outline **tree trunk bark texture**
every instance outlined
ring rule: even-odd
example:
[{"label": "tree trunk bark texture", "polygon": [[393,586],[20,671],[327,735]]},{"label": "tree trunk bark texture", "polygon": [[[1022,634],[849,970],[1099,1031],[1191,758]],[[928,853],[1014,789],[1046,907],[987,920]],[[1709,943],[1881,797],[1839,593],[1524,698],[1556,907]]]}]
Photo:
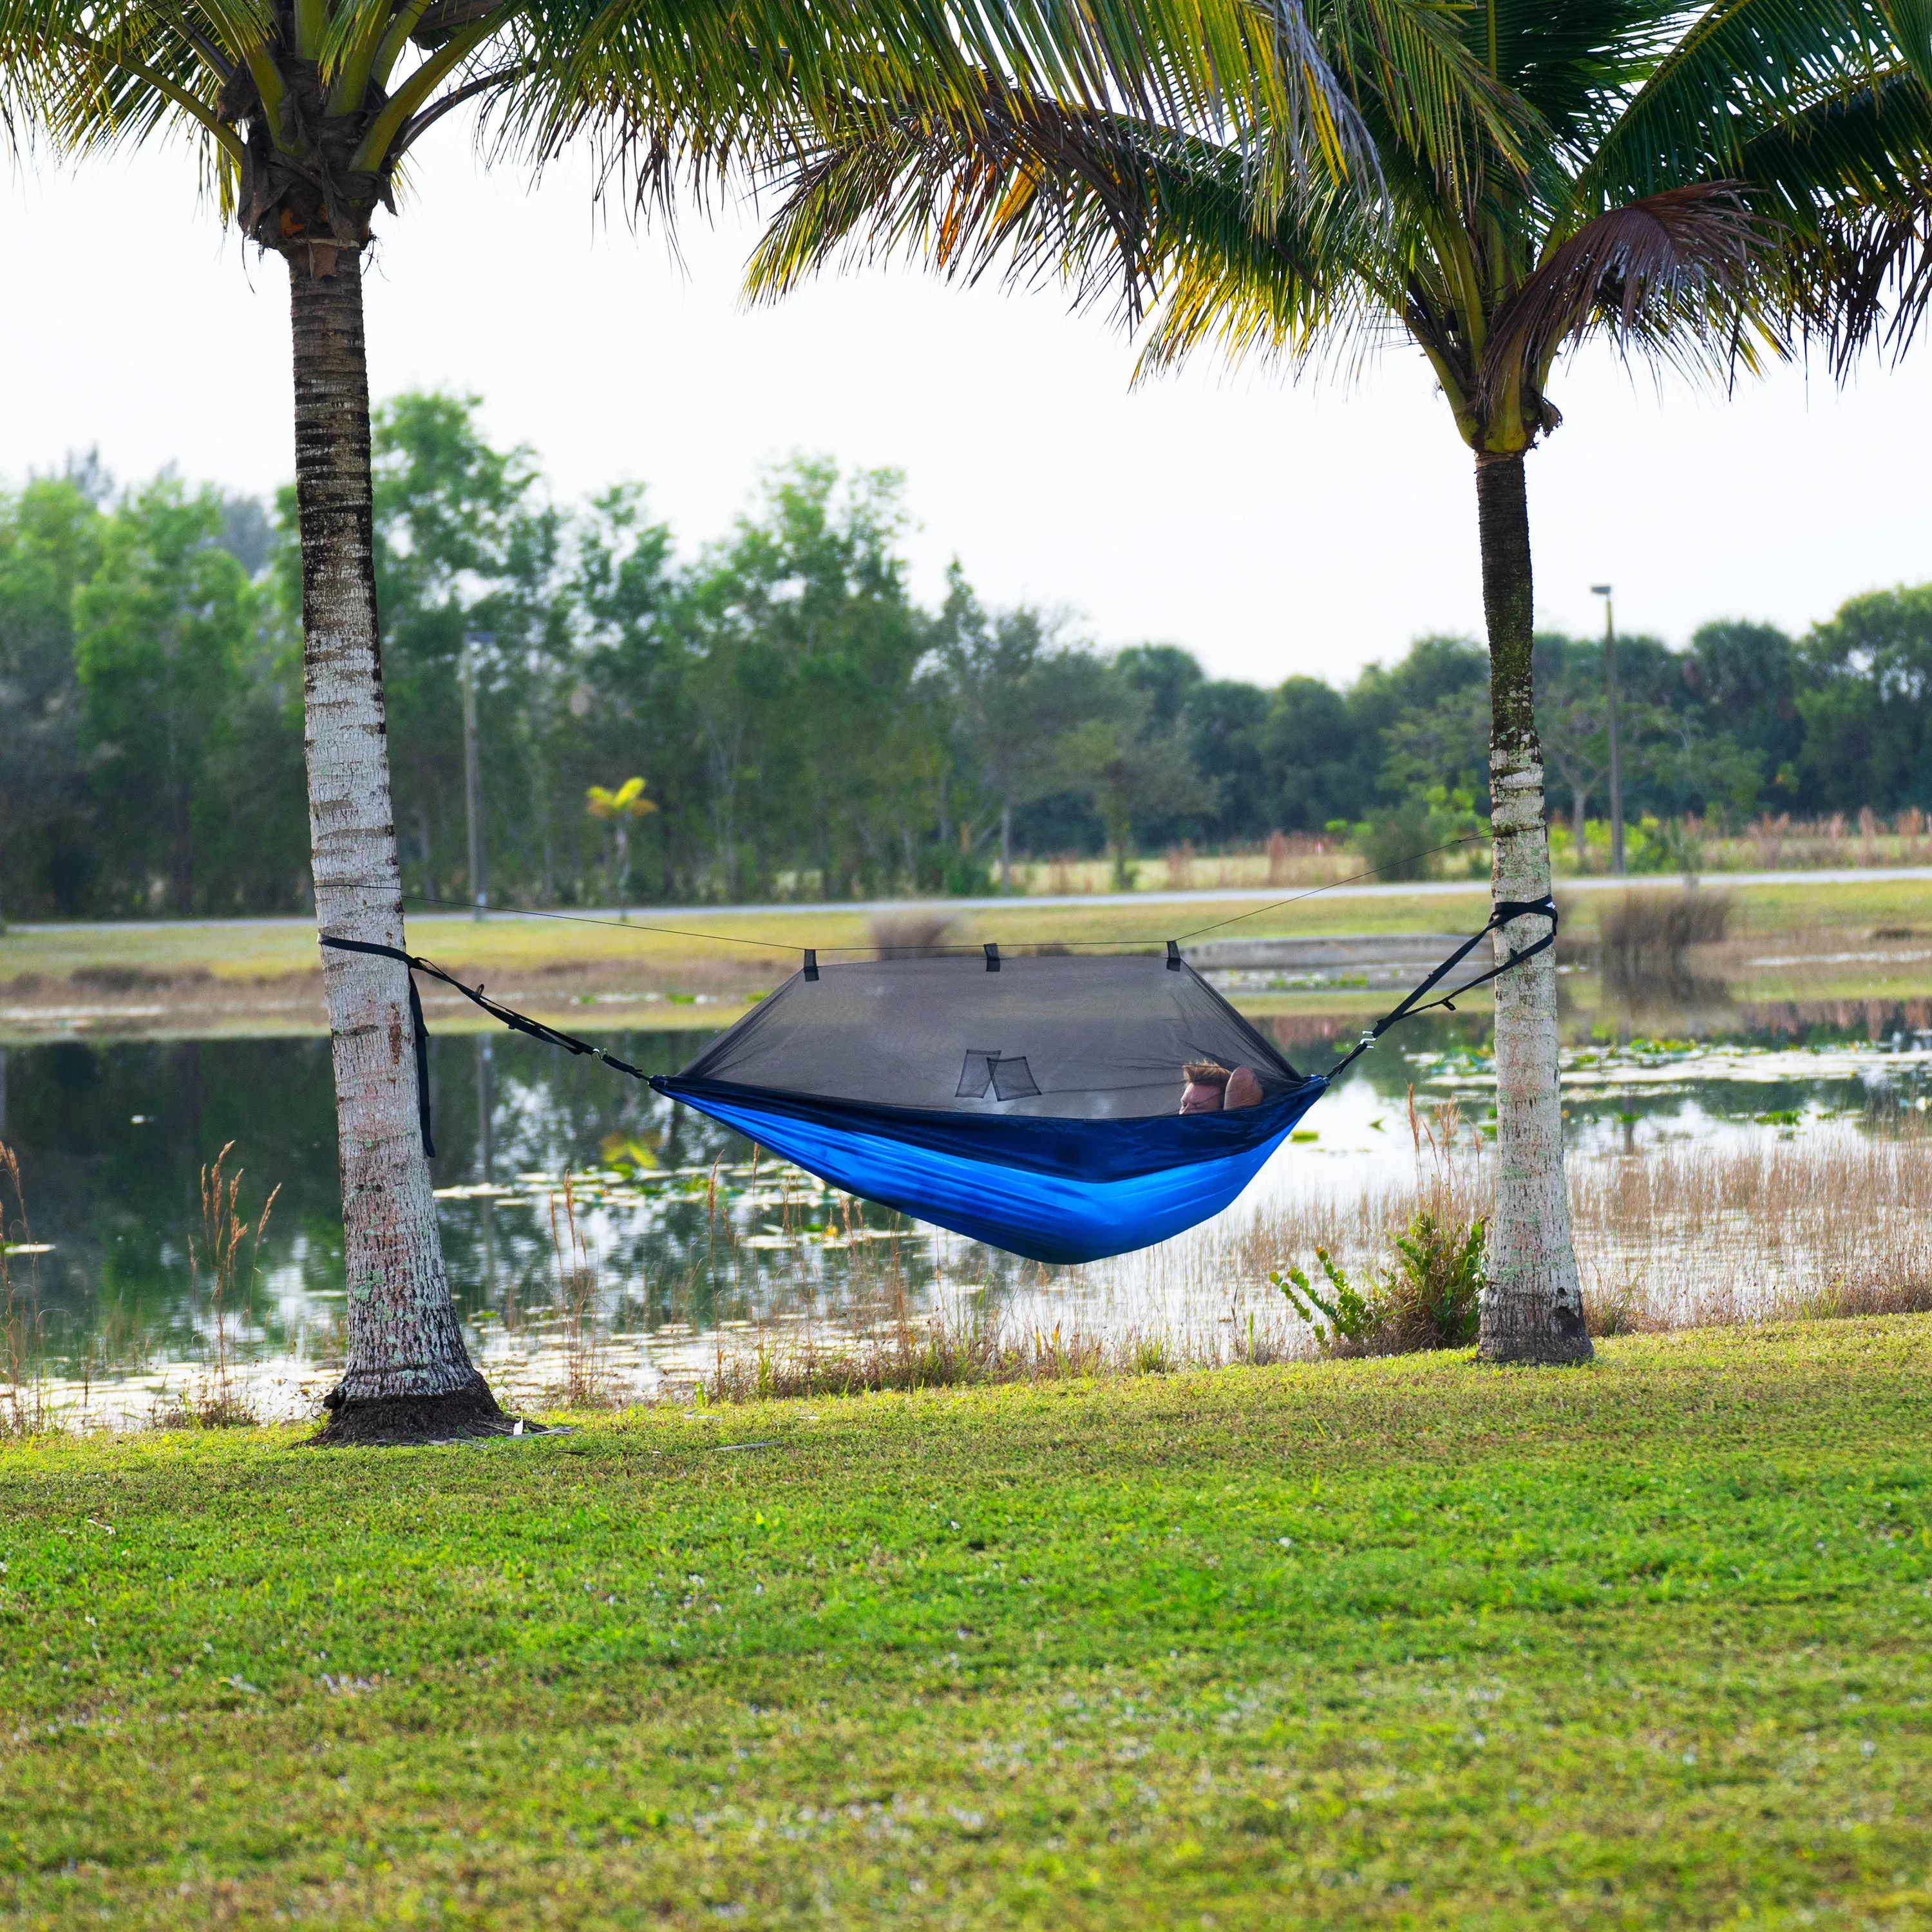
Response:
[{"label": "tree trunk bark texture", "polygon": [[[1570,1232],[1563,1161],[1555,949],[1552,947],[1494,982],[1498,1122],[1496,1204],[1489,1237],[1489,1277],[1480,1306],[1480,1352],[1496,1361],[1569,1363],[1591,1357]],[[1539,900],[1551,890],[1544,771],[1533,712],[1532,565],[1522,455],[1477,455],[1477,487],[1484,604],[1491,662],[1492,894],[1497,902]],[[1495,940],[1498,963],[1546,935],[1546,922],[1527,916],[1498,929]]]},{"label": "tree trunk bark texture", "polygon": [[[321,932],[401,948],[405,939],[390,782],[374,586],[369,411],[358,253],[334,254],[326,273],[299,247],[290,253],[298,514],[302,569],[306,758],[316,916]],[[348,1300],[349,1357],[341,1382],[324,1402],[332,1416],[319,1441],[366,1443],[441,1438],[508,1426],[466,1354],[448,1285],[421,1130],[407,970],[400,962],[324,948],[322,956],[336,1089]]]}]

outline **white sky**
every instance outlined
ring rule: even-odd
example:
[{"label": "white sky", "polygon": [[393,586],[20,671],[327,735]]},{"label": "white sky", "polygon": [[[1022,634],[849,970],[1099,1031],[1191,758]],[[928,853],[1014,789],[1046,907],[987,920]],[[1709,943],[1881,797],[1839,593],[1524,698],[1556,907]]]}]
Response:
[{"label": "white sky", "polygon": [[[513,171],[485,176],[453,127],[419,158],[416,196],[384,235],[368,297],[374,393],[433,385],[480,393],[492,436],[533,445],[560,498],[636,478],[687,547],[725,528],[770,461],[798,450],[905,472],[916,590],[931,599],[955,554],[987,600],[1068,608],[1094,642],[1178,641],[1217,674],[1268,683],[1296,672],[1340,680],[1428,630],[1480,632],[1471,465],[1418,356],[1394,349],[1350,385],[1198,369],[1130,391],[1131,350],[1102,314],[1072,316],[1060,294],[958,290],[907,267],[826,280],[777,310],[742,310],[736,278],[756,229],[748,214],[684,225],[681,269],[658,237],[593,215],[586,173],[560,166],[533,194]],[[1932,416],[1932,348],[1894,372],[1869,366],[1849,393],[1792,370],[1724,398],[1624,374],[1601,356],[1561,372],[1552,389],[1568,421],[1530,466],[1540,624],[1580,630],[1601,624],[1592,582],[1616,584],[1619,627],[1682,640],[1707,617],[1748,615],[1799,629],[1861,590],[1932,578],[1923,452]],[[220,233],[184,146],[68,173],[26,158],[0,191],[0,233],[10,290],[0,317],[0,475],[15,481],[93,446],[123,482],[174,463],[188,478],[266,494],[292,470],[285,272]]]}]

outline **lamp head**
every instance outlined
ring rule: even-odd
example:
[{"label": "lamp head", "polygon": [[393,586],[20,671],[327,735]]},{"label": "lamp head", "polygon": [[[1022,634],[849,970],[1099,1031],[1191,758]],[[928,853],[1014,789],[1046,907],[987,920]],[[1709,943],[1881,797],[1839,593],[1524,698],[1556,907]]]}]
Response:
[{"label": "lamp head", "polygon": [[1612,586],[1606,584],[1599,584],[1591,586],[1591,594],[1608,597],[1612,594]]}]

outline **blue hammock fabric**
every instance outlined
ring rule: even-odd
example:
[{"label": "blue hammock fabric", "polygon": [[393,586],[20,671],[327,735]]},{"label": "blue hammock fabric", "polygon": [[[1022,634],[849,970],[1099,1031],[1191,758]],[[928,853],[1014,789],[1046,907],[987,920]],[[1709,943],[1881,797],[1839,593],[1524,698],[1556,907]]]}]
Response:
[{"label": "blue hammock fabric", "polygon": [[1261,1106],[1219,1114],[1100,1120],[992,1117],[968,1119],[917,1110],[827,1102],[672,1077],[652,1079],[656,1090],[694,1107],[844,1190],[1027,1258],[1058,1264],[1090,1261],[1142,1248],[1183,1232],[1228,1207],[1324,1091],[1328,1080],[1312,1076]]},{"label": "blue hammock fabric", "polygon": [[[821,966],[808,950],[802,970],[674,1076],[652,1076],[596,1046],[511,1010],[427,960],[384,944],[324,933],[323,947],[394,959],[452,986],[508,1028],[604,1064],[716,1119],[842,1190],[1028,1258],[1058,1264],[1095,1260],[1154,1244],[1211,1217],[1232,1203],[1306,1112],[1357,1057],[1398,1022],[1496,978],[1554,945],[1557,910],[1549,898],[1496,904],[1490,919],[1324,1075],[1304,1075],[1185,963],[1173,940],[1165,952],[1079,959],[1060,948],[1005,959],[991,944],[974,953]],[[1254,1105],[1186,1115],[1177,1112],[1182,1082],[1203,1061],[1221,1073],[1244,1069],[1260,1094]],[[1529,916],[1547,921],[1548,932],[1434,1000],[1426,1000],[1489,934]],[[412,979],[410,984],[424,1149],[433,1158],[425,1031]]]}]

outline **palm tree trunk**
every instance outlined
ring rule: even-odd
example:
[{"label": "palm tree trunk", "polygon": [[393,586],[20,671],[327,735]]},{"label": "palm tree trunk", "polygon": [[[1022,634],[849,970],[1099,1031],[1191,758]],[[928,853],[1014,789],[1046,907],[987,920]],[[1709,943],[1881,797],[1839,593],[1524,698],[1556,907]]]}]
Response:
[{"label": "palm tree trunk", "polygon": [[[1495,981],[1495,1058],[1498,1113],[1496,1205],[1490,1231],[1489,1278],[1480,1306],[1480,1348],[1484,1358],[1508,1361],[1573,1362],[1591,1356],[1570,1234],[1563,1163],[1555,952],[1552,947]],[[1544,772],[1533,710],[1532,566],[1522,455],[1478,454],[1478,506],[1492,692],[1491,784],[1494,900],[1537,901],[1551,890]],[[1545,922],[1526,916],[1497,932],[1497,959],[1544,936]]]},{"label": "palm tree trunk", "polygon": [[[306,756],[316,917],[323,933],[401,948],[404,935],[386,739],[374,575],[369,411],[358,254],[345,249],[320,274],[305,249],[290,254],[297,485],[302,570]],[[341,1382],[325,1400],[332,1414],[323,1440],[381,1441],[446,1436],[488,1426],[501,1412],[468,1359],[449,1294],[419,1120],[414,1036],[406,968],[398,962],[327,949],[322,954],[336,1088],[348,1300],[349,1356]]]}]

